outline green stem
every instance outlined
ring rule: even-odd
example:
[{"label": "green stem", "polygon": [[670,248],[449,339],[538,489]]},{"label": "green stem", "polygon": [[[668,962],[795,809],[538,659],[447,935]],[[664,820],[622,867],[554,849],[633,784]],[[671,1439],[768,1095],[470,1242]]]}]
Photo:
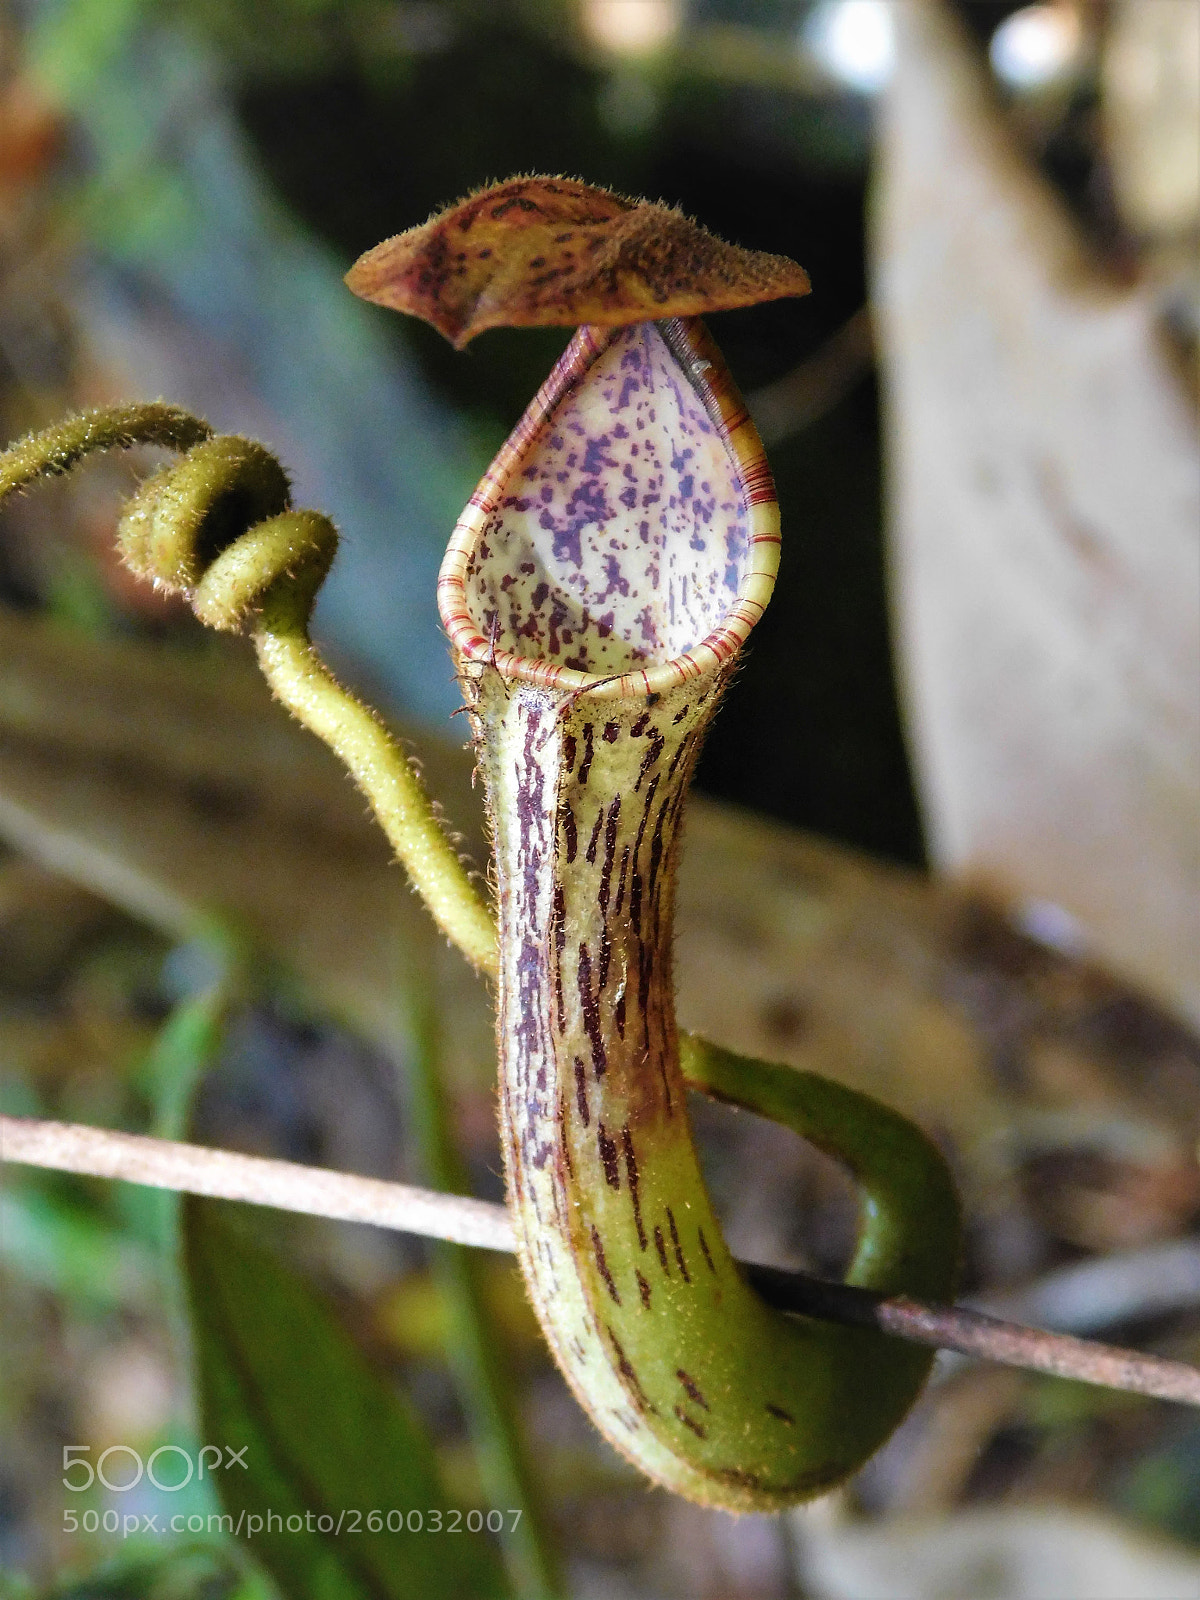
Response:
[{"label": "green stem", "polygon": [[496,936],[490,910],[462,863],[441,819],[410,762],[381,720],[338,683],[322,662],[307,635],[313,602],[335,554],[338,536],[330,520],[313,511],[292,509],[286,472],[265,448],[236,436],[213,436],[208,424],[176,408],[156,403],[86,412],[24,438],[0,456],[0,499],[47,476],[61,475],[90,452],[145,444],[184,452],[182,460],[146,481],[123,513],[118,536],[123,558],[134,571],[168,590],[185,593],[201,622],[218,629],[235,630],[250,622],[260,662],[276,694],[297,719],[328,744],[350,769],[437,924],[477,970],[494,975],[497,969]]},{"label": "green stem", "polygon": [[269,631],[265,624],[254,636],[259,662],[275,693],[297,719],[333,750],[352,773],[414,886],[442,931],[476,969],[493,976],[498,962],[495,927],[490,910],[467,875],[431,799],[395,739],[372,712],[356,700],[333,679],[302,631]]},{"label": "green stem", "polygon": [[29,486],[42,477],[62,475],[86,456],[99,450],[147,445],[184,451],[212,437],[209,424],[178,408],[160,402],[91,410],[73,416],[40,432],[29,434],[0,455],[0,498]]},{"label": "green stem", "polygon": [[[694,1035],[679,1036],[682,1073],[689,1087],[760,1114],[788,1128],[846,1165],[860,1186],[860,1245],[845,1278],[848,1283],[866,1285],[878,1292],[942,1300],[948,1298],[954,1279],[962,1223],[960,1203],[946,1161],[921,1129],[882,1103],[818,1074],[738,1055]],[[910,1218],[922,1217],[922,1229],[913,1229]]]},{"label": "green stem", "polygon": [[[141,1078],[153,1105],[151,1133],[160,1139],[181,1140],[188,1136],[194,1098],[202,1077],[215,1065],[226,1039],[230,1010],[239,989],[240,949],[219,931],[213,948],[219,963],[218,975],[205,989],[178,1002],[159,1030],[141,1069]],[[148,1190],[145,1198],[151,1204],[166,1314],[178,1351],[190,1351],[191,1329],[181,1258],[181,1230],[182,1194],[165,1190]]]}]

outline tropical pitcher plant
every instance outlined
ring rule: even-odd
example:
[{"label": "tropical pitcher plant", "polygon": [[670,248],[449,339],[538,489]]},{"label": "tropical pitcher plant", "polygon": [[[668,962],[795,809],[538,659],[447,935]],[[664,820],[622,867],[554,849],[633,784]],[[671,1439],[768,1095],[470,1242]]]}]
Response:
[{"label": "tropical pitcher plant", "polygon": [[772,591],[780,550],[778,507],[760,440],[700,314],[808,292],[806,274],[790,260],[726,246],[674,211],[562,179],[524,178],[485,190],[366,254],[347,276],[356,294],[428,320],[459,347],[493,325],[577,325],[576,335],[485,475],[451,535],[437,595],[474,734],[494,853],[495,914],[474,886],[412,768],[381,720],[334,681],[308,640],[309,613],[337,546],[328,518],[292,507],[285,470],[265,449],[159,403],[86,413],[18,443],[0,462],[0,494],[105,448],[147,443],[176,449],[182,460],[147,480],[123,513],[119,537],[126,563],[161,586],[186,594],[199,618],[215,628],[248,628],[274,693],[347,763],[442,932],[495,984],[502,1148],[521,1271],[549,1346],[575,1395],[604,1435],[651,1479],[693,1500],[734,1510],[776,1510],[827,1489],[858,1469],[903,1418],[927,1376],[932,1354],[875,1332],[786,1314],[763,1301],[731,1257],[701,1177],[685,1102],[689,1085],[782,1122],[847,1164],[861,1188],[860,1235],[847,1281],[883,1292],[945,1301],[952,1295],[959,1251],[959,1208],[944,1160],[919,1130],[883,1105],[817,1075],[740,1058],[677,1029],[671,967],[674,892],[686,793],[707,728]]}]

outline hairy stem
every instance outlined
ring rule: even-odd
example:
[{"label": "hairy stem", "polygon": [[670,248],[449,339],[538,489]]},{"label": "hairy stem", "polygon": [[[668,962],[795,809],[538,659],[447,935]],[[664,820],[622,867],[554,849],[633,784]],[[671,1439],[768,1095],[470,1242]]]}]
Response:
[{"label": "hairy stem", "polygon": [[315,511],[292,509],[287,475],[266,449],[238,436],[214,436],[208,424],[174,407],[154,403],[87,412],[21,440],[0,457],[0,498],[46,477],[63,473],[90,452],[147,445],[185,452],[181,460],[149,478],[123,512],[118,535],[123,558],[134,571],[165,589],[184,593],[202,622],[227,631],[249,623],[264,672],[276,693],[293,715],[334,750],[365,793],[400,861],[445,935],[485,974],[496,971],[495,933],[489,907],[470,878],[417,773],[383,722],[334,679],[310,641],[308,631],[314,599],[335,555],[338,534],[329,520]]},{"label": "hairy stem", "polygon": [[336,683],[303,632],[284,633],[260,628],[254,635],[258,660],[276,695],[302,724],[323,740],[345,764],[363,792],[397,856],[440,929],[477,970],[491,976],[497,971],[496,933],[492,914],[464,869],[434,805],[409,761],[377,716]]}]

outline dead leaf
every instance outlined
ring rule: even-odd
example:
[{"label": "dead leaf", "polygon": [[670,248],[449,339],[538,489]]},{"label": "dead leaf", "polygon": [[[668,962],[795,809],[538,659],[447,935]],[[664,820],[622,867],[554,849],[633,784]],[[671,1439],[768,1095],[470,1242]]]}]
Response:
[{"label": "dead leaf", "polygon": [[1141,282],[1126,287],[1108,280],[1059,198],[1013,140],[950,6],[929,4],[895,6],[898,44],[875,193],[874,305],[888,398],[891,563],[909,732],[936,865],[981,880],[1012,902],[1078,933],[1095,954],[1193,1022],[1200,1020],[1200,480],[1195,408],[1164,346],[1155,290]]},{"label": "dead leaf", "polygon": [[810,292],[808,275],[790,259],[726,244],[671,207],[625,198],[571,179],[527,176],[485,189],[365,253],[345,277],[350,290],[366,300],[424,318],[460,349],[483,330],[498,326],[573,326],[588,323],[609,326],[714,312]]},{"label": "dead leaf", "polygon": [[1141,0],[1120,0],[1113,8],[1104,41],[1102,114],[1116,200],[1131,230],[1154,241],[1174,239],[1193,246],[1200,223],[1200,139],[1196,138],[1200,114],[1200,8],[1190,4],[1146,6]]},{"label": "dead leaf", "polygon": [[1020,1507],[966,1511],[945,1519],[908,1517],[872,1524],[831,1519],[820,1501],[794,1517],[805,1591],[821,1600],[961,1600],[1119,1600],[1200,1600],[1200,1561],[1192,1551],[1151,1536],[1115,1517],[1063,1506]]}]

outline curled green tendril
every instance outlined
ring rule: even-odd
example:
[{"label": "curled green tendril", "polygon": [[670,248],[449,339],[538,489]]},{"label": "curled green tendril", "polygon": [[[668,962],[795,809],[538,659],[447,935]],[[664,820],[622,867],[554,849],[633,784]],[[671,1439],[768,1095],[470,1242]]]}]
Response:
[{"label": "curled green tendril", "polygon": [[393,848],[442,931],[480,972],[495,973],[496,939],[490,911],[469,877],[419,778],[384,723],[335,680],[311,643],[308,632],[313,603],[336,552],[337,534],[332,521],[315,511],[292,508],[287,474],[273,455],[260,445],[236,436],[214,436],[208,424],[176,408],[157,403],[87,412],[23,439],[0,458],[0,498],[48,476],[62,475],[85,456],[104,449],[151,445],[183,452],[182,459],[150,477],[125,508],[117,538],[126,565],[163,588],[186,595],[200,621],[221,630],[251,629],[260,664],[278,699],[345,762],[375,812]]},{"label": "curled green tendril", "polygon": [[43,431],[30,434],[7,449],[0,458],[0,499],[45,477],[63,475],[87,455],[107,449],[147,445],[183,451],[212,437],[210,425],[181,409],[160,402],[90,410],[68,418]]}]

